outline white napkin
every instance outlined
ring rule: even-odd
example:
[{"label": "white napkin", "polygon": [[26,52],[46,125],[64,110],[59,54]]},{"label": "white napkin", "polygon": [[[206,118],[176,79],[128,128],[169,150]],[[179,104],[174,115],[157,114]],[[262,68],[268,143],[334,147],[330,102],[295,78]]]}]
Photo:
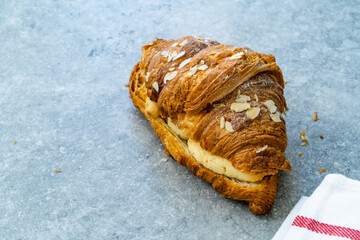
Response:
[{"label": "white napkin", "polygon": [[290,213],[278,231],[273,238],[273,240],[309,240],[313,239],[320,240],[326,240],[347,239],[360,240],[360,182],[338,174],[328,174],[318,188],[314,192],[310,197],[302,197]]}]

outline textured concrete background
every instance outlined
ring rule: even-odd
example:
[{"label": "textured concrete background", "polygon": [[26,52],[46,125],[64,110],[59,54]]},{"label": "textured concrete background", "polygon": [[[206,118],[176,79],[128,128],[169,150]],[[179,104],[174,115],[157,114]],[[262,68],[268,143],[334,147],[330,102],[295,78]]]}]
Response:
[{"label": "textured concrete background", "polygon": [[[360,9],[357,1],[303,1],[283,3],[271,1],[88,1],[12,1],[0,0],[0,239],[261,239],[270,240],[301,195],[310,195],[327,173],[339,173],[360,180],[359,148],[360,144]],[[165,157],[164,148],[153,132],[149,124],[133,106],[125,86],[133,66],[140,58],[142,44],[158,38],[175,39],[186,35],[198,35],[215,39],[220,42],[237,46],[247,46],[257,51],[274,54],[288,84],[285,93],[290,110],[287,120],[289,145],[286,154],[292,165],[292,173],[282,172],[277,200],[272,211],[264,216],[253,216],[245,203],[225,199],[215,192],[210,185],[192,175],[185,167],[180,166],[172,159],[165,163],[159,160]],[[308,130],[309,145],[302,148],[299,134],[302,129]],[[314,110],[319,110],[320,121],[314,123],[311,118]],[[326,173],[317,173],[318,168],[327,168]],[[303,151],[303,158],[298,157],[298,151]],[[54,169],[61,169],[62,173],[55,173]]]}]

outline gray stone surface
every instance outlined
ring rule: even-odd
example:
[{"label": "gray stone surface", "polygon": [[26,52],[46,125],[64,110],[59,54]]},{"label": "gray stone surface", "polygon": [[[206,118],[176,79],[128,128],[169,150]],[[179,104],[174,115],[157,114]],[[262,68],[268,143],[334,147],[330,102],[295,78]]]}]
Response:
[{"label": "gray stone surface", "polygon": [[[263,239],[270,240],[301,195],[310,195],[327,173],[339,173],[360,180],[360,98],[360,9],[357,1],[303,1],[282,3],[271,1],[94,1],[10,1],[0,0],[0,239]],[[125,86],[133,66],[140,58],[142,44],[158,38],[175,39],[186,35],[198,35],[213,38],[222,43],[250,47],[255,50],[275,55],[287,82],[285,94],[290,108],[287,121],[289,143],[286,154],[292,165],[292,173],[282,172],[277,200],[272,211],[264,216],[253,216],[245,203],[225,199],[215,192],[210,185],[192,175],[185,167],[180,166],[172,159],[165,163],[159,160],[166,157],[164,148],[153,132],[149,124],[133,106]],[[299,134],[302,129],[308,129],[309,145],[302,148]],[[319,110],[320,121],[314,123],[311,118],[314,110]],[[317,173],[318,168],[327,168],[326,173]],[[303,151],[303,158],[298,157],[298,151]],[[54,169],[61,169],[62,173],[55,173]],[[318,138],[321,133],[325,140]]]}]

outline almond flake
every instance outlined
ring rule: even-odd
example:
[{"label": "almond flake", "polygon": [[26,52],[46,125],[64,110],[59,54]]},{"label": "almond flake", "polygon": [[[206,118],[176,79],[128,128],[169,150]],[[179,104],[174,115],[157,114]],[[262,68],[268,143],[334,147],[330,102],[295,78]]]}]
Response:
[{"label": "almond flake", "polygon": [[150,72],[147,72],[145,79],[146,79],[146,82],[148,82],[148,79],[150,75]]},{"label": "almond flake", "polygon": [[277,109],[277,108],[273,100],[268,100],[264,102],[264,104],[268,109],[270,112],[271,113],[275,113]]},{"label": "almond flake", "polygon": [[226,121],[225,122],[225,129],[230,132],[233,132],[234,130],[230,122]]},{"label": "almond flake", "polygon": [[161,54],[162,56],[167,57],[169,53],[168,51],[162,51]]},{"label": "almond flake", "polygon": [[175,43],[171,45],[171,47],[175,47],[180,44],[177,43],[179,42],[175,42]]},{"label": "almond flake", "polygon": [[223,129],[225,126],[225,118],[223,117],[221,117],[220,122],[220,129]]},{"label": "almond flake", "polygon": [[188,43],[188,39],[186,39],[178,45],[183,46]]},{"label": "almond flake", "polygon": [[193,35],[195,36],[193,36],[197,41],[202,42],[203,42],[201,37]]},{"label": "almond flake", "polygon": [[204,60],[201,60],[200,63],[200,65],[203,65],[205,63]]},{"label": "almond flake", "polygon": [[195,67],[190,68],[190,76],[195,74],[197,70],[197,66],[193,66]]},{"label": "almond flake", "polygon": [[179,68],[180,69],[188,64],[191,60],[191,58],[189,58],[180,63]]},{"label": "almond flake", "polygon": [[304,130],[302,130],[300,134],[300,137],[299,138],[303,141],[302,146],[306,146],[308,142],[308,139],[305,134],[306,134],[306,131]]},{"label": "almond flake", "polygon": [[278,112],[273,113],[275,114],[270,114],[271,119],[275,122],[281,122],[280,115]]},{"label": "almond flake", "polygon": [[208,66],[204,64],[204,65],[199,66],[197,69],[200,70],[205,70],[209,67]]},{"label": "almond flake", "polygon": [[249,103],[246,103],[243,102],[239,103],[232,103],[230,108],[232,109],[230,110],[237,112],[241,112],[246,110],[250,108],[251,107]]},{"label": "almond flake", "polygon": [[238,95],[236,100],[234,101],[240,103],[245,103],[251,100],[249,96],[245,95]]},{"label": "almond flake", "polygon": [[159,87],[158,82],[154,82],[152,85],[154,89],[158,92],[159,92]]},{"label": "almond flake", "polygon": [[230,60],[234,59],[238,59],[242,57],[244,53],[242,52],[238,52],[240,53],[235,54],[228,59],[232,59]]},{"label": "almond flake", "polygon": [[230,77],[227,75],[226,74],[225,79],[228,79]]},{"label": "almond flake", "polygon": [[267,149],[268,147],[268,145],[266,145],[260,149],[255,152],[258,153],[259,153]]},{"label": "almond flake", "polygon": [[174,56],[172,60],[175,60],[185,55],[186,52],[185,51],[181,51],[180,53],[175,56]]},{"label": "almond flake", "polygon": [[174,72],[170,72],[165,75],[164,80],[165,85],[166,83],[166,82],[171,80],[175,78],[178,72],[179,71],[172,71]]},{"label": "almond flake", "polygon": [[163,162],[167,162],[169,160],[166,158],[161,158],[162,163]]},{"label": "almond flake", "polygon": [[255,119],[259,114],[260,112],[260,108],[256,107],[248,109],[246,113],[247,117],[251,119]]},{"label": "almond flake", "polygon": [[256,102],[258,102],[258,100],[259,100],[257,95],[255,93],[254,97]]},{"label": "almond flake", "polygon": [[172,61],[173,58],[177,56],[177,54],[175,51],[168,54],[168,62]]},{"label": "almond flake", "polygon": [[172,71],[176,68],[172,67],[168,69],[170,70],[168,71]]}]

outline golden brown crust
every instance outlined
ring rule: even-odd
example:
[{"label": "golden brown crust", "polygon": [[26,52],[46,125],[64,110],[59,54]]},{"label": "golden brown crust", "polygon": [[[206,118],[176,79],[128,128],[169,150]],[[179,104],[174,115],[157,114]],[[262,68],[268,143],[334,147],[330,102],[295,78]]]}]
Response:
[{"label": "golden brown crust", "polygon": [[[216,42],[192,37],[185,37],[175,41],[158,40],[143,46],[142,60],[135,66],[130,78],[129,88],[131,97],[135,105],[151,123],[153,128],[165,146],[165,152],[173,157],[182,165],[186,166],[197,176],[212,184],[213,188],[224,196],[232,199],[248,201],[250,209],[254,214],[263,214],[269,212],[275,199],[278,182],[277,173],[279,169],[290,170],[290,165],[283,154],[287,143],[285,124],[283,119],[279,122],[274,122],[267,111],[264,101],[273,100],[279,111],[283,112],[286,105],[283,95],[284,82],[280,68],[276,64],[273,56],[253,52],[249,50],[220,44]],[[246,173],[254,174],[261,173],[269,175],[260,182],[254,183],[237,182],[204,167],[193,158],[189,152],[186,144],[171,130],[163,119],[171,117],[175,124],[179,126],[190,138],[200,142],[202,148],[214,154],[230,160],[234,167]],[[252,101],[252,107],[259,107],[260,112],[259,116],[252,120],[246,117],[245,112],[234,113],[229,107],[236,99],[239,91],[258,101]],[[159,116],[146,111],[145,103],[147,96],[159,106]],[[234,127],[233,133],[220,128],[219,121],[222,116]],[[164,83],[165,75],[175,69],[177,73],[171,80]],[[207,65],[204,69],[192,74],[193,69],[202,65]],[[239,58],[231,59],[234,54],[244,54]],[[266,149],[259,153],[259,149],[266,145]],[[183,67],[179,68],[184,62],[188,62]]]}]

